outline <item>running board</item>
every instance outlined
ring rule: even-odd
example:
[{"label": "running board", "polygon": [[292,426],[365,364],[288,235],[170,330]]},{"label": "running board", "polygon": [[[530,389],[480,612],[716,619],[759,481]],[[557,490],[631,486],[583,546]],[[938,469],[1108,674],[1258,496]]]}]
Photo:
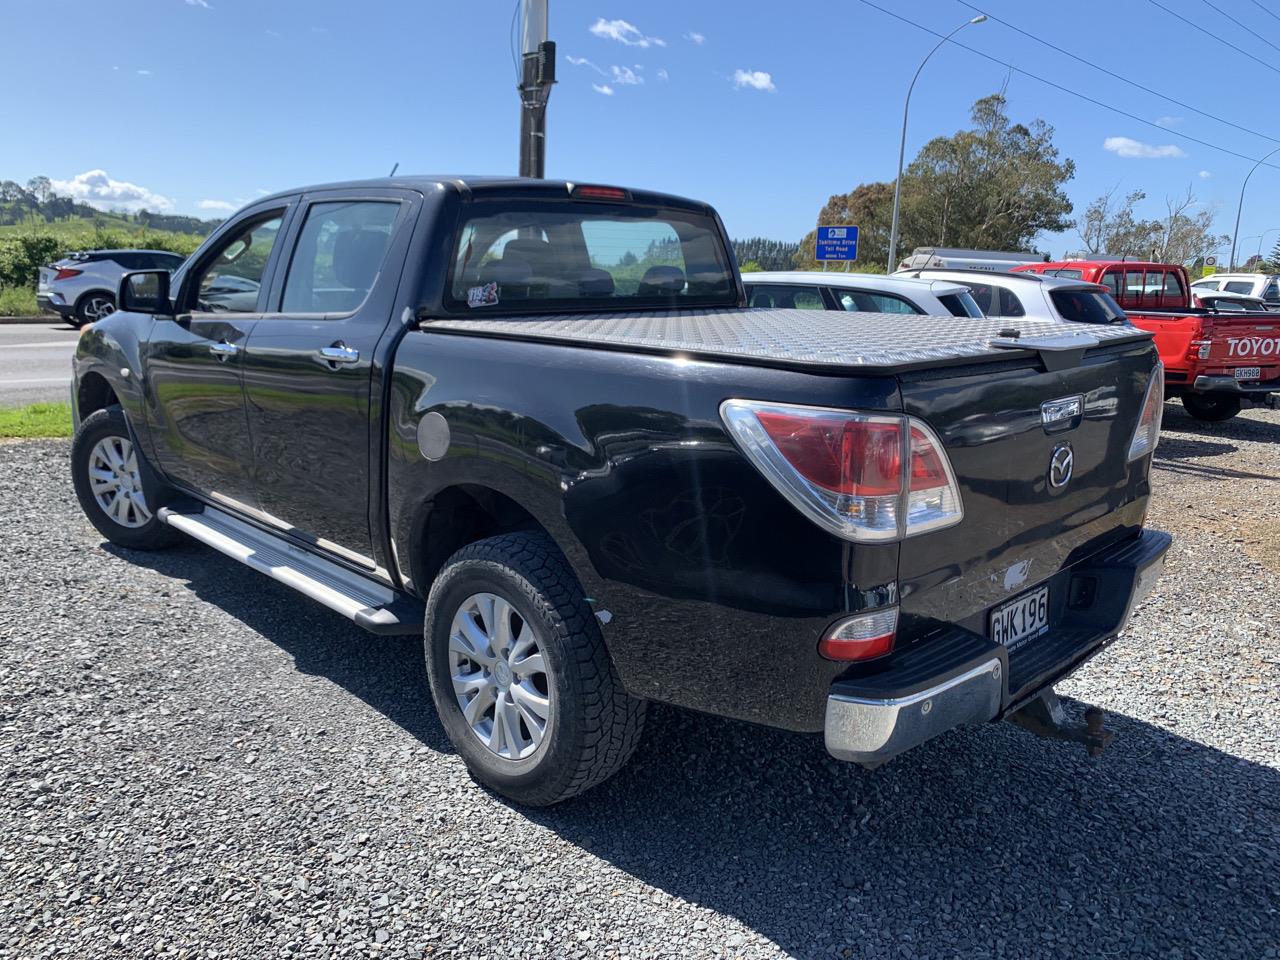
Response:
[{"label": "running board", "polygon": [[368,631],[383,635],[421,634],[423,627],[423,606],[411,597],[373,581],[257,528],[213,507],[206,506],[193,512],[179,512],[167,507],[159,510],[157,516],[164,523],[261,573],[287,585],[346,617]]}]

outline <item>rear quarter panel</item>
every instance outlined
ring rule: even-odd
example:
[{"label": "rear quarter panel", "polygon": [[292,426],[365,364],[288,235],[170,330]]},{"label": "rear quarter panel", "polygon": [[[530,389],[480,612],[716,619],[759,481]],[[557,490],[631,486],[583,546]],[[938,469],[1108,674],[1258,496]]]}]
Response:
[{"label": "rear quarter panel", "polygon": [[[597,612],[611,657],[630,693],[706,711],[801,730],[820,730],[828,685],[843,667],[820,658],[815,649],[822,630],[842,612],[891,601],[898,560],[896,544],[856,548],[825,533],[797,513],[739,453],[720,422],[719,406],[726,398],[739,397],[867,409],[898,409],[896,379],[831,376],[428,331],[407,333],[394,359],[389,408],[388,510],[398,567],[421,595],[430,587],[414,578],[416,535],[435,495],[449,487],[470,484],[491,488],[521,504],[554,538],[570,561]],[[428,462],[417,447],[417,424],[429,412],[441,413],[450,426],[451,444],[444,458]]]}]

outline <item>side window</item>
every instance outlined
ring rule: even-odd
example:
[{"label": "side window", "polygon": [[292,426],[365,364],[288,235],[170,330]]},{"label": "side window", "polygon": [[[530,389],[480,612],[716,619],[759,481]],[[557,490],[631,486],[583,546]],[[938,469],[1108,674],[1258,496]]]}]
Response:
[{"label": "side window", "polygon": [[271,252],[277,240],[282,221],[282,213],[274,213],[231,232],[195,279],[195,312],[225,313],[251,313],[257,311],[263,275]]},{"label": "side window", "polygon": [[1199,281],[1192,284],[1193,289],[1198,290],[1219,290],[1219,281],[1213,280],[1208,281]]},{"label": "side window", "polygon": [[1107,287],[1109,293],[1115,298],[1120,297],[1120,271],[1110,270],[1103,275],[1101,282]]},{"label": "side window", "polygon": [[1269,301],[1275,301],[1280,300],[1280,282],[1273,278],[1267,285],[1262,293],[1262,297]]},{"label": "side window", "polygon": [[1227,292],[1242,294],[1251,294],[1253,283],[1249,281],[1228,281],[1223,288]]},{"label": "side window", "polygon": [[1143,280],[1144,276],[1142,271],[1129,270],[1124,273],[1124,285],[1121,293],[1125,298],[1134,302],[1140,302],[1144,289]]},{"label": "side window", "polygon": [[873,305],[872,309],[876,312],[885,313],[918,315],[924,312],[904,298],[895,295],[879,292],[866,292],[865,295]]},{"label": "side window", "polygon": [[1025,315],[1025,309],[1016,295],[1010,290],[1003,288],[997,288],[999,295],[999,312],[993,315],[1004,317],[1020,317]]},{"label": "side window", "polygon": [[399,203],[380,201],[344,201],[312,204],[308,210],[287,275],[281,311],[285,313],[350,313],[359,308],[372,288],[391,242],[392,230],[399,212]]},{"label": "side window", "polygon": [[998,299],[992,300],[995,289],[991,285],[970,282],[966,280],[966,284],[969,288],[974,300],[983,314],[989,316],[997,316],[999,307]]},{"label": "side window", "polygon": [[1177,305],[1169,301],[1185,302],[1186,297],[1181,281],[1177,273],[1170,271],[1164,274],[1162,293],[1169,305]]},{"label": "side window", "polygon": [[826,308],[819,288],[804,286],[761,285],[751,285],[749,289],[749,305],[753,307],[771,307],[822,310]]}]

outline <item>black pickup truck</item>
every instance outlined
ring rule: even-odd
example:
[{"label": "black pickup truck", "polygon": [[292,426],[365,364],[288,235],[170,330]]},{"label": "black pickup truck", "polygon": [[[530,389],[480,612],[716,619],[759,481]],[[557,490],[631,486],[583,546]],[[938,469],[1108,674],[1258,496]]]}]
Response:
[{"label": "black pickup truck", "polygon": [[750,309],[719,217],[705,204],[655,193],[558,181],[424,176],[320,186],[267,197],[230,218],[176,273],[135,272],[122,280],[118,312],[86,328],[75,356],[73,482],[87,516],[107,539],[126,548],[158,549],[186,534],[334,609],[375,634],[424,633],[427,677],[442,724],[477,779],[521,803],[548,804],[577,794],[616,772],[637,745],[649,699],[801,732],[822,732],[831,755],[872,767],[957,725],[1007,718],[1100,747],[1105,732],[1065,724],[1051,686],[1114,639],[1159,572],[1171,538],[1143,528],[1163,390],[1151,335],[1133,328],[1042,322]]}]

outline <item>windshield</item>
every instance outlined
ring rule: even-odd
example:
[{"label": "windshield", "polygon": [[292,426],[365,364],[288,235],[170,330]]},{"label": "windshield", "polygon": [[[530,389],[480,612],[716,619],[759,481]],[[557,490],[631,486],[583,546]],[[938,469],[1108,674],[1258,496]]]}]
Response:
[{"label": "windshield", "polygon": [[1055,307],[1065,320],[1077,322],[1108,324],[1127,321],[1127,316],[1108,292],[1083,289],[1067,289],[1051,291],[1050,296]]},{"label": "windshield", "polygon": [[451,272],[447,305],[460,310],[509,313],[523,311],[625,309],[652,307],[737,306],[737,283],[715,220],[689,211],[594,204],[531,205],[524,210],[493,204],[491,213],[478,203],[475,214],[463,222]]}]

